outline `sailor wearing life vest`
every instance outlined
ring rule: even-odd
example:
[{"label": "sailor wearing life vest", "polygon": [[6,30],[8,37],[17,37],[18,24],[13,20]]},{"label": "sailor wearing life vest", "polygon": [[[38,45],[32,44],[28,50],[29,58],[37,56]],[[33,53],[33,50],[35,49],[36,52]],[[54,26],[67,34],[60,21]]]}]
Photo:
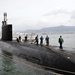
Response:
[{"label": "sailor wearing life vest", "polygon": [[63,49],[62,45],[64,41],[62,37],[61,35],[58,41],[60,45],[59,48],[62,49]]}]

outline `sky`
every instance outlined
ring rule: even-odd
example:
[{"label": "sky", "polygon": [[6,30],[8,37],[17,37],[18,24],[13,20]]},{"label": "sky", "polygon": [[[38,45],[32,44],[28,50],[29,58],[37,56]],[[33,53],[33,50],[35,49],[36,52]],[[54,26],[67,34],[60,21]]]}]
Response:
[{"label": "sky", "polygon": [[0,26],[1,29],[2,25],[2,21],[4,17],[3,18],[3,13],[6,12],[7,12],[7,19],[8,19],[7,21],[8,23],[13,25],[13,30],[16,31],[23,31],[31,29],[39,29],[47,27],[59,26],[60,25],[71,26],[75,26],[75,0],[0,0],[0,23],[1,21]]}]

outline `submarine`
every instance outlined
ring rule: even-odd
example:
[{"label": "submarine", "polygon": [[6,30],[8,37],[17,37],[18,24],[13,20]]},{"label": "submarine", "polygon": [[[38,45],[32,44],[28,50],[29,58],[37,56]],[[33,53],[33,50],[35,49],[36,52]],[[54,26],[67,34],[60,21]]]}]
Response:
[{"label": "submarine", "polygon": [[58,73],[60,73],[66,75],[71,75],[75,74],[75,63],[72,62],[61,55],[57,53],[53,50],[50,48],[43,46],[38,45],[37,47],[37,45],[26,42],[21,42],[19,43],[13,40],[12,39],[12,24],[7,24],[7,13],[4,13],[4,21],[2,21],[2,40],[0,42],[0,47],[3,52],[9,55],[15,55],[22,58],[27,60],[28,61],[35,63],[42,66],[46,69],[54,71]]}]

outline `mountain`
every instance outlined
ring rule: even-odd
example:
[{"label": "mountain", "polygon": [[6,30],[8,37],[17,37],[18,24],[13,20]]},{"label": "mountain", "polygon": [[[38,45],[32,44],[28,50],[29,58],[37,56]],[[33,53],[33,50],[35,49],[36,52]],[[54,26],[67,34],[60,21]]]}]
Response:
[{"label": "mountain", "polygon": [[75,31],[75,26],[66,26],[60,25],[62,26],[50,27],[44,28],[37,30],[28,30],[24,32],[57,32],[70,31]]}]

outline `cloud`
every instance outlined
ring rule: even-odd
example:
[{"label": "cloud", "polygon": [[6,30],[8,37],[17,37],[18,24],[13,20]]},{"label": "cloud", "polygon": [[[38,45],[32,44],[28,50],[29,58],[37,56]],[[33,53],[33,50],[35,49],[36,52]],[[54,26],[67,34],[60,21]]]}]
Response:
[{"label": "cloud", "polygon": [[70,16],[70,20],[69,18],[68,22],[66,22],[66,25],[75,26],[75,11],[72,11]]},{"label": "cloud", "polygon": [[69,20],[71,16],[71,12],[66,11],[62,10],[55,10],[57,11],[53,11],[47,14],[46,14],[41,17],[41,21],[44,22],[52,24],[56,24],[54,25],[59,24],[65,24],[65,22],[67,22]]},{"label": "cloud", "polygon": [[62,9],[54,11],[53,11],[49,13],[42,15],[38,24],[39,25],[41,26],[38,26],[42,28],[45,27],[49,27],[54,26],[63,25],[70,26],[75,25],[75,11],[70,11],[72,12],[65,10],[60,10]]},{"label": "cloud", "polygon": [[55,15],[62,14],[69,14],[67,15],[71,14],[71,12],[64,10],[60,9],[58,10],[54,10],[49,13],[42,15],[45,16]]},{"label": "cloud", "polygon": [[71,15],[71,19],[75,19],[75,11],[73,11]]},{"label": "cloud", "polygon": [[[57,11],[53,11],[51,12],[46,14],[39,17],[35,16],[36,17],[31,17],[24,19],[21,20],[21,18],[17,21],[16,20],[15,18],[16,23],[17,22],[18,22],[15,26],[15,24],[14,22],[15,27],[14,25],[15,28],[13,29],[17,30],[15,29],[20,30],[34,29],[40,29],[46,27],[50,27],[55,26],[64,25],[68,26],[75,25],[75,11],[70,12],[66,10],[55,10]],[[19,26],[19,28],[16,27]]]},{"label": "cloud", "polygon": [[[13,27],[13,31],[14,30],[18,31],[16,30],[22,30],[22,31],[30,29],[40,29],[45,27],[49,27],[61,25],[67,25],[68,26],[75,25],[75,11],[71,11],[71,12],[66,10],[60,9],[59,10],[55,10],[50,12],[51,13],[47,13],[41,16],[29,16],[25,17],[27,16],[24,16],[20,17],[22,16],[16,17],[15,16],[11,17],[13,16],[9,17],[10,16],[8,13],[8,23],[12,23]],[[4,20],[2,18],[2,16],[0,20]]]}]

